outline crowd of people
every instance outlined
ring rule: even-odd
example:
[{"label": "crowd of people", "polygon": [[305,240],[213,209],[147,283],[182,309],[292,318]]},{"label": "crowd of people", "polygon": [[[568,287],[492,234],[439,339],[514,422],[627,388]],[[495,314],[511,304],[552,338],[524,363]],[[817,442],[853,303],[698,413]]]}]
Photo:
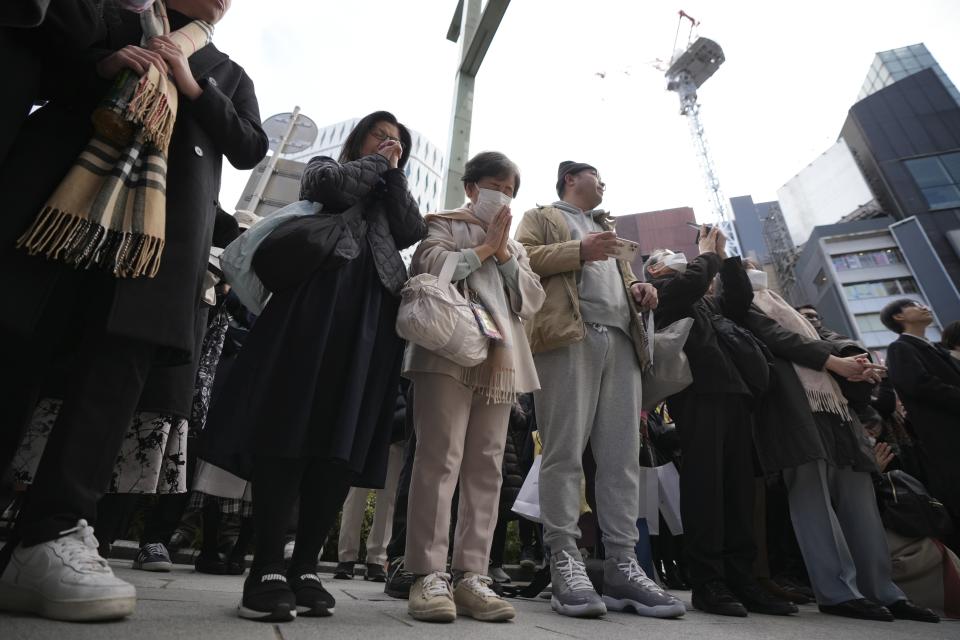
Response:
[{"label": "crowd of people", "polygon": [[[465,163],[463,207],[421,215],[406,180],[412,136],[392,113],[380,110],[358,120],[337,158],[317,156],[305,166],[298,203],[264,219],[244,211],[232,216],[217,205],[223,158],[239,169],[252,169],[269,151],[252,80],[210,39],[230,0],[53,0],[0,11],[0,61],[12,82],[0,108],[0,190],[7,202],[0,224],[0,284],[7,293],[0,428],[0,467],[15,481],[10,530],[0,554],[0,610],[74,621],[118,619],[133,613],[137,594],[107,563],[113,540],[127,533],[133,494],[157,494],[145,513],[135,570],[170,571],[172,550],[189,547],[203,530],[197,571],[245,576],[239,617],[274,622],[334,614],[336,602],[318,575],[318,559],[339,518],[337,579],[354,578],[368,489],[378,490],[365,553],[365,577],[406,601],[412,618],[432,622],[514,619],[503,567],[507,522],[526,475],[539,468],[538,523],[521,519],[521,566],[540,571],[553,611],[568,617],[600,617],[612,609],[655,618],[681,618],[688,606],[671,591],[690,588],[693,608],[718,616],[795,615],[798,603],[815,602],[822,613],[870,620],[939,622],[939,612],[960,617],[957,597],[894,573],[898,551],[920,544],[937,558],[926,570],[959,581],[960,472],[952,459],[960,446],[960,323],[944,327],[942,344],[925,337],[934,317],[918,300],[895,300],[880,313],[883,324],[898,335],[882,365],[862,345],[823,326],[815,307],[788,305],[755,262],[730,254],[719,227],[700,227],[697,257],[657,248],[635,274],[603,199],[606,186],[594,165],[564,160],[557,168],[556,201],[512,218],[522,172],[503,152],[483,151]],[[661,459],[678,465],[682,534],[640,512],[646,472]],[[657,384],[656,342],[679,322],[689,331],[681,350],[668,356],[689,366],[689,383],[645,411],[645,390]],[[409,318],[416,286],[463,314],[455,328],[441,327],[440,313]],[[404,321],[426,334],[452,330],[440,348],[397,333]],[[888,484],[915,500],[884,500]],[[399,252],[416,246],[409,266]]]}]

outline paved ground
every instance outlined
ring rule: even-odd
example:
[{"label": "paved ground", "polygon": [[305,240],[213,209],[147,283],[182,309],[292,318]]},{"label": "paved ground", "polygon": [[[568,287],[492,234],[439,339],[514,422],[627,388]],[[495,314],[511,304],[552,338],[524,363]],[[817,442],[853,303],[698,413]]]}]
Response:
[{"label": "paved ground", "polygon": [[[138,640],[194,638],[201,640],[287,640],[342,639],[391,640],[438,638],[534,640],[654,638],[658,640],[689,639],[703,640],[743,638],[805,640],[833,639],[852,640],[890,640],[960,639],[960,620],[936,625],[909,622],[879,623],[850,620],[819,614],[813,606],[802,607],[799,615],[787,618],[753,615],[743,620],[690,612],[682,620],[666,621],[646,619],[634,615],[613,613],[600,620],[567,619],[552,612],[546,600],[515,601],[519,614],[513,623],[494,624],[462,619],[449,626],[416,622],[406,614],[406,602],[384,596],[381,585],[356,579],[350,581],[324,580],[337,600],[336,614],[330,618],[302,618],[279,626],[237,619],[235,611],[242,585],[242,578],[199,575],[189,566],[177,565],[172,573],[161,574],[130,570],[130,561],[111,561],[118,574],[138,587],[139,601],[135,615],[125,621],[105,624],[72,624],[0,614],[0,640]],[[689,605],[689,592],[677,592],[680,597]]]}]

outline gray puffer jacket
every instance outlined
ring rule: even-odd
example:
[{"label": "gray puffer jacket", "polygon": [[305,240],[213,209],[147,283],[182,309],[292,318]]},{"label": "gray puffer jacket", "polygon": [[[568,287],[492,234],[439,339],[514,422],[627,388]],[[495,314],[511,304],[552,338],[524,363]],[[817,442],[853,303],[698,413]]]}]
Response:
[{"label": "gray puffer jacket", "polygon": [[363,216],[367,223],[367,240],[372,250],[377,271],[383,286],[396,296],[407,279],[406,269],[398,251],[416,243],[426,237],[427,227],[410,192],[402,169],[390,169],[387,159],[377,153],[359,159],[341,164],[332,158],[324,156],[313,157],[304,171],[301,183],[300,198],[322,203],[324,213],[341,213],[360,200],[364,201]]}]

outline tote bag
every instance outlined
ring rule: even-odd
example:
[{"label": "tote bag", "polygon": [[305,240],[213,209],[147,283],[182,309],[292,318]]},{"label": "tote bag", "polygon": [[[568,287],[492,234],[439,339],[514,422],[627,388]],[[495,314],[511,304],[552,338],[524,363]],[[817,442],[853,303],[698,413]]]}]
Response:
[{"label": "tote bag", "polygon": [[469,302],[469,293],[463,280],[466,296],[461,294],[451,280],[459,258],[459,253],[451,252],[444,261],[439,277],[428,273],[419,274],[409,279],[401,291],[401,300],[396,323],[396,332],[400,337],[465,367],[477,366],[487,359],[490,339],[483,333]]},{"label": "tote bag", "polygon": [[[642,378],[642,408],[650,412],[665,399],[681,391],[691,384],[693,379],[688,360],[683,348],[693,324],[693,318],[683,318],[654,333],[652,344],[652,366]],[[653,316],[652,311],[648,319],[649,326],[653,326]]]}]

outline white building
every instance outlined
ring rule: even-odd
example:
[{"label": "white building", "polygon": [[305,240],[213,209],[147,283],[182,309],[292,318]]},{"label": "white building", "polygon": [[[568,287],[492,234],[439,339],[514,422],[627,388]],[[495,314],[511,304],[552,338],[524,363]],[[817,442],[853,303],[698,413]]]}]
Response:
[{"label": "white building", "polygon": [[[426,138],[413,129],[409,129],[412,140],[412,147],[409,159],[404,171],[408,179],[410,190],[417,202],[422,213],[439,211],[442,207],[442,189],[444,160],[442,151]],[[290,160],[299,161],[305,163],[315,156],[323,155],[337,158],[347,137],[359,120],[355,118],[321,128],[314,144],[304,151],[288,156]]]},{"label": "white building", "polygon": [[870,209],[879,211],[879,207],[845,141],[841,139],[782,186],[777,192],[778,200],[793,241],[798,245],[805,243],[814,226],[836,223],[846,216],[859,210]]}]

